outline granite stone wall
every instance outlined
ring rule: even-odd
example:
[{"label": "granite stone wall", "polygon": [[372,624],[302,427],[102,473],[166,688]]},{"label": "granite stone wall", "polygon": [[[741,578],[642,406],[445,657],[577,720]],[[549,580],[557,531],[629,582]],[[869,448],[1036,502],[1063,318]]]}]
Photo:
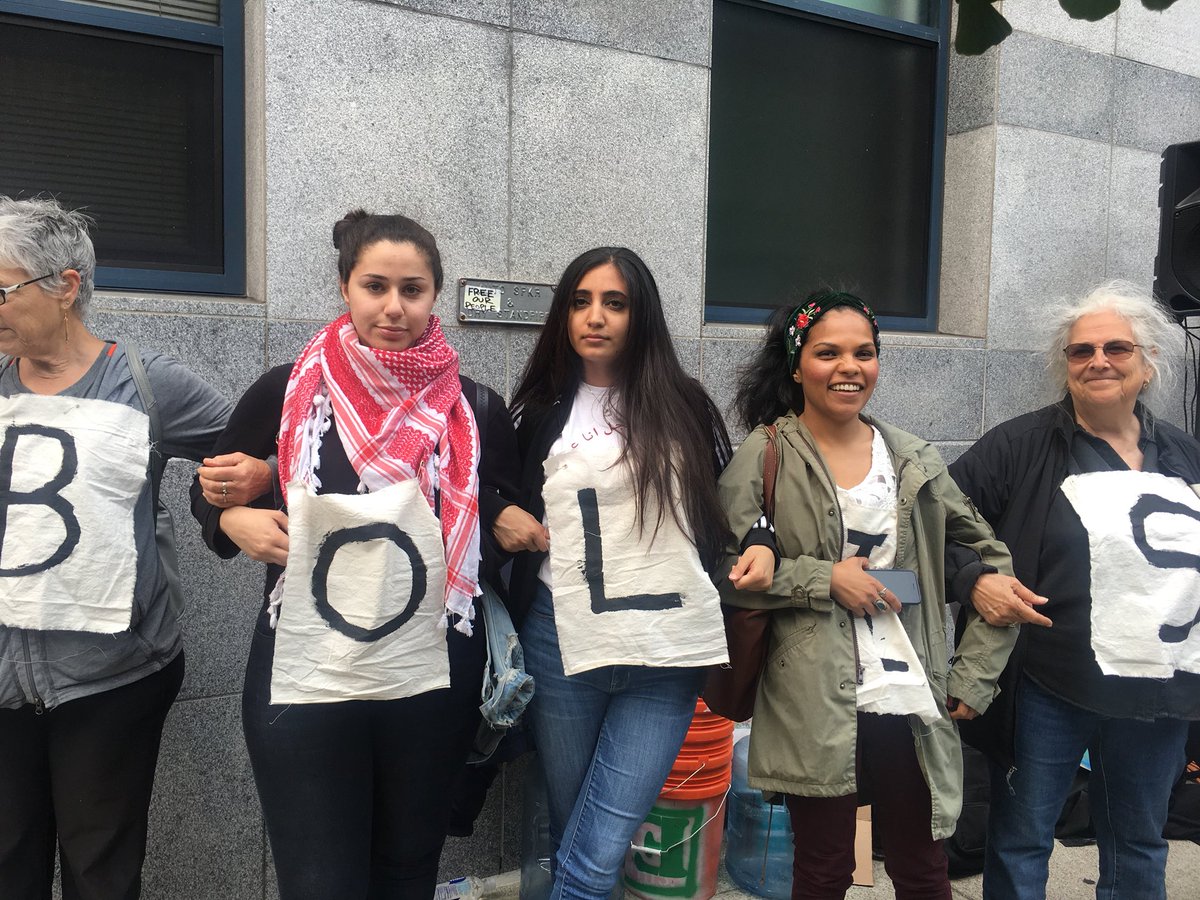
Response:
[{"label": "granite stone wall", "polygon": [[[576,0],[247,0],[249,296],[237,300],[106,293],[95,300],[94,328],[175,355],[234,398],[268,366],[291,359],[316,328],[339,311],[330,228],[351,207],[405,211],[439,236],[448,283],[437,306],[468,374],[510,392],[535,338],[527,327],[461,326],[454,321],[454,280],[465,276],[552,281],[576,252],[599,243],[625,243],[643,254],[660,282],[680,356],[723,405],[760,331],[702,321],[711,4],[705,0]],[[1035,328],[1038,311],[1047,298],[1117,274],[1149,284],[1156,243],[1158,155],[1167,143],[1200,136],[1200,7],[1185,2],[1160,15],[1131,2],[1100,24],[1073,23],[1053,0],[1004,0],[1004,12],[1017,30],[997,51],[951,64],[940,334],[885,334],[884,372],[872,409],[956,454],[989,426],[1041,402]],[[221,563],[201,546],[184,500],[190,467],[173,463],[163,490],[175,509],[189,606],[186,623],[188,675],[166,730],[153,811],[144,896],[151,900],[256,900],[275,896],[269,856],[240,729],[239,695],[250,630],[261,597],[261,567],[243,560]],[[521,767],[516,765],[493,792],[476,837],[449,841],[443,875],[484,874],[516,867]]]}]

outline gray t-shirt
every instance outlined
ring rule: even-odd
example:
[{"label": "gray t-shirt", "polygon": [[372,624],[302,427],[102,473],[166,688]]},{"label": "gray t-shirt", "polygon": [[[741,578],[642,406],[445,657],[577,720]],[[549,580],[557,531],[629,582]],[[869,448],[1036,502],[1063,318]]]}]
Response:
[{"label": "gray t-shirt", "polygon": [[[39,702],[48,707],[131,683],[165,667],[178,653],[181,645],[180,622],[168,603],[166,580],[157,549],[151,482],[148,476],[143,484],[134,510],[134,537],[137,555],[137,576],[130,628],[113,636],[69,631],[30,631],[0,625],[0,707],[11,708]],[[198,460],[207,455],[229,416],[230,403],[213,388],[177,361],[153,352],[139,352],[158,407],[162,429],[160,453],[151,453],[151,465],[161,467],[168,457]],[[127,364],[123,346],[109,343],[86,373],[59,395],[120,403],[145,412]],[[30,392],[20,381],[17,362],[2,358],[0,397]]]}]

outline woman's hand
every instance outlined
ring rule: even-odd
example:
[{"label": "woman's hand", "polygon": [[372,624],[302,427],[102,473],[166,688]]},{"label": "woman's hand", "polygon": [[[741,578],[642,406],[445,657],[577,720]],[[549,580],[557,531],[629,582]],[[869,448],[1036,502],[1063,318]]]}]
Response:
[{"label": "woman's hand", "polygon": [[237,506],[223,511],[220,516],[220,528],[248,557],[260,562],[286,565],[289,545],[288,530],[288,517],[283,511]]},{"label": "woman's hand", "polygon": [[748,591],[766,591],[772,584],[775,565],[775,555],[769,546],[755,544],[746,548],[731,569],[728,578],[736,589]]},{"label": "woman's hand", "polygon": [[975,710],[957,698],[947,696],[947,709],[952,720],[971,720],[977,718],[978,714]]},{"label": "woman's hand", "polygon": [[866,557],[853,557],[834,564],[832,568],[830,592],[834,600],[858,618],[894,611],[899,612],[902,607],[898,597],[870,575],[867,569],[869,562]]},{"label": "woman's hand", "polygon": [[978,578],[971,594],[971,603],[987,623],[994,626],[1005,626],[1026,623],[1047,627],[1052,627],[1052,621],[1036,611],[1035,607],[1047,603],[1047,598],[1035,594],[1014,577],[990,572]]},{"label": "woman's hand", "polygon": [[204,459],[197,472],[205,500],[212,505],[224,509],[247,505],[270,489],[274,474],[268,463],[240,452],[236,452]]},{"label": "woman's hand", "polygon": [[549,534],[548,529],[522,508],[514,504],[504,508],[496,518],[492,529],[494,537],[505,551],[515,553],[523,550],[549,552]]}]

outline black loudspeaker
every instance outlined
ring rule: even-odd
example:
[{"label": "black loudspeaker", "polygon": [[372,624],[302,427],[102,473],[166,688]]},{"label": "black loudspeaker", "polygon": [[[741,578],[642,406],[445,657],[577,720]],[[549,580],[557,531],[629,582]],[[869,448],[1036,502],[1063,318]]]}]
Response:
[{"label": "black loudspeaker", "polygon": [[1171,145],[1163,152],[1160,173],[1160,233],[1158,254],[1156,258],[1154,290],[1179,320],[1200,314],[1200,141]]}]

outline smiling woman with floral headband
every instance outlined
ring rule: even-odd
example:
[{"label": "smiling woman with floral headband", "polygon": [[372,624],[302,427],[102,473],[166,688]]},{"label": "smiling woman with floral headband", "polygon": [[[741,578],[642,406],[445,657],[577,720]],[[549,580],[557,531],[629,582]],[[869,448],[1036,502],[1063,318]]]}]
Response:
[{"label": "smiling woman with floral headband", "polygon": [[[961,543],[998,568],[1008,568],[1008,553],[956,489],[935,449],[925,441],[862,414],[879,378],[879,335],[875,317],[863,301],[846,293],[820,291],[797,308],[774,313],[764,343],[740,382],[737,403],[742,421],[751,432],[720,479],[721,496],[738,545],[729,549],[721,599],[732,606],[771,610],[768,656],[756,699],[749,762],[750,786],[785,795],[796,839],[792,898],[840,898],[852,883],[856,807],[870,802],[886,855],[885,864],[901,900],[951,897],[941,840],[953,832],[961,804],[962,760],[954,723],[987,708],[1015,635],[1010,629],[991,627],[973,613],[949,669],[944,622],[944,548],[947,541]],[[776,446],[775,521],[768,521],[763,495],[764,461],[769,441]],[[916,590],[904,597],[885,587],[877,570],[894,568],[916,572]]]}]

